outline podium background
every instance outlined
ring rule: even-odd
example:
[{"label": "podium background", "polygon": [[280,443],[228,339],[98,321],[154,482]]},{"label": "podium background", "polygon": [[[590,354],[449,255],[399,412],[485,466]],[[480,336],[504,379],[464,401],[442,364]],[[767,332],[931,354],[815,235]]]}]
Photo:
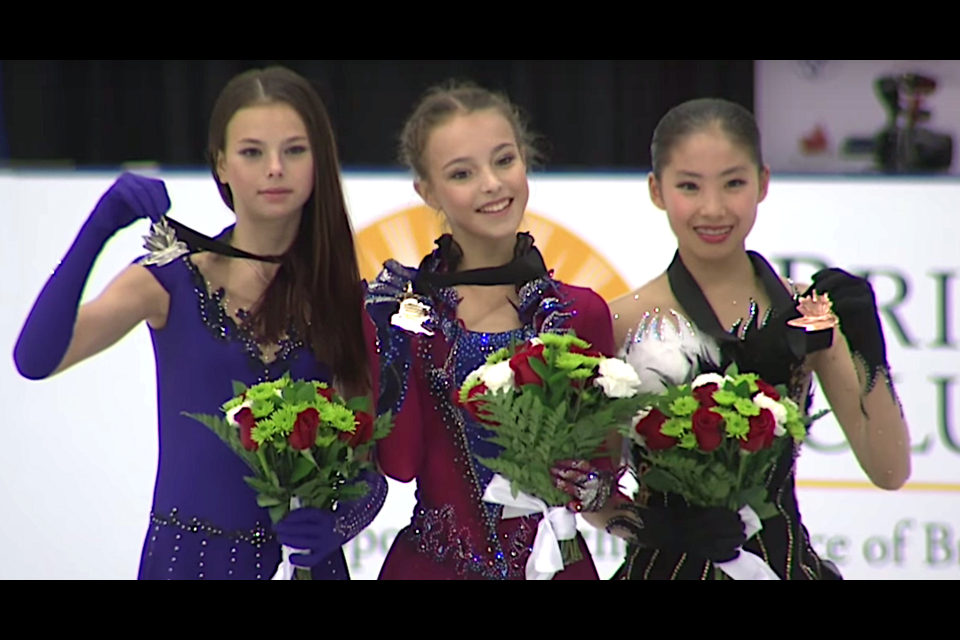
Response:
[{"label": "podium background", "polygon": [[[799,460],[800,502],[817,551],[836,562],[848,579],[960,579],[960,378],[958,270],[960,180],[950,179],[842,177],[802,178],[776,176],[748,244],[799,283],[824,264],[870,275],[882,306],[890,357],[915,444],[913,477],[905,489],[892,494],[871,488],[830,416],[815,424],[813,439]],[[5,416],[0,449],[0,579],[134,579],[148,520],[157,455],[155,370],[148,330],[142,325],[108,351],[51,380],[33,383],[18,376],[12,361],[12,346],[39,290],[116,172],[0,173],[0,202],[4,203],[5,232],[0,238],[4,311],[0,318],[0,392]],[[641,284],[665,269],[674,252],[674,240],[662,214],[650,204],[643,173],[608,176],[592,174],[538,174],[531,179],[530,227],[559,278],[595,288],[609,299]],[[345,184],[368,278],[381,260],[392,256],[415,265],[436,234],[437,215],[421,207],[407,176],[397,173],[347,173]],[[392,482],[386,506],[371,527],[344,548],[354,579],[374,579],[396,532],[410,520],[414,485]],[[163,172],[173,204],[170,216],[206,233],[215,233],[232,222],[207,173],[189,171]],[[95,296],[141,250],[144,220],[116,235],[101,255],[88,282],[85,299]],[[603,578],[613,574],[624,552],[620,542],[582,525]]]}]

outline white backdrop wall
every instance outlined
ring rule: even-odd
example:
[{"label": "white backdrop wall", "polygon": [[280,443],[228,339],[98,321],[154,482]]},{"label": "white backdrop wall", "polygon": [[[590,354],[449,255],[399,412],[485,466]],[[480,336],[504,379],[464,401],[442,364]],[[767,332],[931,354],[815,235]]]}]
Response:
[{"label": "white backdrop wall", "polygon": [[[830,416],[816,423],[813,438],[799,462],[800,502],[817,551],[835,561],[848,579],[960,579],[960,326],[960,214],[960,181],[780,178],[775,178],[748,244],[801,283],[820,265],[835,265],[857,272],[869,272],[883,310],[889,353],[915,445],[913,478],[903,490],[891,494],[871,488]],[[133,579],[147,528],[157,456],[155,371],[148,330],[140,326],[108,351],[50,380],[34,383],[18,376],[12,361],[12,347],[34,299],[90,211],[117,174],[95,173],[0,173],[0,196],[6,225],[0,239],[4,314],[0,314],[0,393],[4,410],[0,455],[0,579]],[[641,284],[665,268],[674,252],[673,238],[662,214],[649,203],[644,176],[555,175],[532,179],[530,226],[559,277],[596,288],[609,298]],[[436,217],[421,208],[407,178],[397,174],[348,174],[345,184],[368,275],[376,263],[391,254],[409,263],[420,258],[435,233]],[[374,579],[396,532],[410,520],[414,485],[391,482],[386,506],[371,527],[345,548],[354,579]],[[164,173],[173,205],[170,216],[199,230],[214,234],[233,221],[206,173]],[[86,289],[85,301],[96,295],[141,249],[146,223],[141,221],[114,237],[98,260]],[[624,554],[621,543],[582,524],[603,578],[612,575]]]}]

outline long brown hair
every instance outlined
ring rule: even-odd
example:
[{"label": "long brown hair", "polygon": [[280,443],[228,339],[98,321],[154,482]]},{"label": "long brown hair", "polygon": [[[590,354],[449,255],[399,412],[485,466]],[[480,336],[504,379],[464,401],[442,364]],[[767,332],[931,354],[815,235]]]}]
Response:
[{"label": "long brown hair", "polygon": [[290,70],[280,67],[251,70],[234,77],[225,87],[216,101],[210,121],[208,153],[211,170],[224,202],[233,210],[233,197],[229,186],[220,182],[217,172],[217,156],[225,150],[227,125],[238,110],[258,104],[285,103],[297,112],[306,126],[314,161],[314,189],[304,206],[299,229],[293,244],[282,257],[280,269],[249,318],[248,325],[260,339],[276,341],[288,330],[292,321],[295,329],[310,347],[315,357],[329,366],[336,381],[352,394],[366,394],[371,386],[362,321],[363,294],[353,233],[342,188],[337,148],[329,116],[319,96],[307,80]]}]

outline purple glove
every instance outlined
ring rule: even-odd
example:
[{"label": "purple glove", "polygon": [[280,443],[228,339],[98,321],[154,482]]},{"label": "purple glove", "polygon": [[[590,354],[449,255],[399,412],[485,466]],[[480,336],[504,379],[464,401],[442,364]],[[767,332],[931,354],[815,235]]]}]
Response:
[{"label": "purple glove", "polygon": [[143,217],[156,222],[170,209],[171,203],[163,181],[124,172],[104,194],[90,215],[85,226],[93,226],[107,238]]},{"label": "purple glove", "polygon": [[301,508],[292,511],[273,527],[280,544],[289,548],[308,551],[308,553],[295,553],[290,556],[291,565],[306,568],[314,567],[356,536],[372,522],[382,507],[387,493],[387,483],[382,475],[368,471],[358,480],[367,482],[369,489],[367,495],[355,502],[343,503],[336,512],[313,508]]},{"label": "purple glove", "polygon": [[53,373],[62,361],[70,344],[82,293],[91,269],[104,244],[119,230],[144,217],[156,222],[170,209],[170,201],[162,181],[124,172],[104,194],[84,224],[73,244],[39,295],[25,323],[14,350],[14,359],[19,373],[30,380],[44,379]]}]

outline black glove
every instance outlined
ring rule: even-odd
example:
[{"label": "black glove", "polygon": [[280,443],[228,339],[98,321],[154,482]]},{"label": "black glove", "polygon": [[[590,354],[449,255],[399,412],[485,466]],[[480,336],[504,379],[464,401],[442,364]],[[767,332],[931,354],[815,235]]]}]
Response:
[{"label": "black glove", "polygon": [[676,553],[685,553],[707,559],[716,563],[725,562],[738,558],[738,550],[746,541],[745,526],[738,513],[723,507],[694,507],[683,504],[669,507],[646,507],[633,503],[620,506],[618,510],[625,512],[623,516],[616,516],[609,521],[607,531],[618,528],[628,531],[633,538],[632,542],[642,547]]},{"label": "black glove", "polygon": [[878,377],[881,373],[889,380],[886,346],[873,288],[868,281],[839,269],[833,268],[820,271],[814,274],[812,289],[819,294],[828,293],[832,306],[833,312],[839,320],[840,328],[854,356],[865,369],[866,376],[864,393],[871,391]]}]

